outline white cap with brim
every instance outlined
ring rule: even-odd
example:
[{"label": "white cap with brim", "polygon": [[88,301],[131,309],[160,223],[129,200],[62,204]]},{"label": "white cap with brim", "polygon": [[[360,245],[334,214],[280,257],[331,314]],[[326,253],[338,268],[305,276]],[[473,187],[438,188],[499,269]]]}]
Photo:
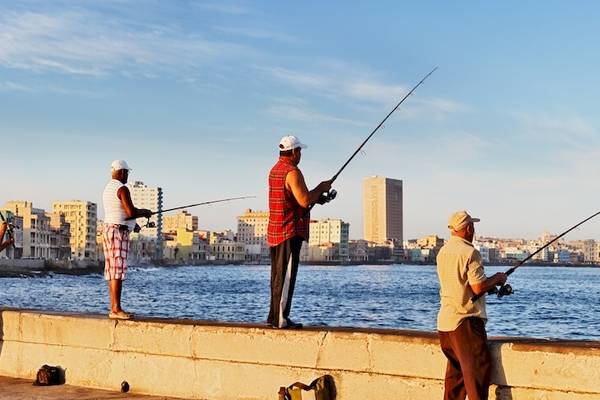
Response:
[{"label": "white cap with brim", "polygon": [[285,136],[281,139],[278,147],[280,151],[287,151],[292,150],[296,148],[307,148],[306,144],[301,143],[299,139],[296,136],[290,135],[286,136]]},{"label": "white cap with brim", "polygon": [[466,211],[459,211],[452,214],[449,219],[448,224],[448,228],[453,231],[459,231],[463,229],[468,224],[472,222],[480,222],[480,219],[471,217]]},{"label": "white cap with brim", "polygon": [[122,160],[115,160],[111,163],[111,167],[112,171],[125,170],[131,171],[131,169],[128,165],[126,161]]}]

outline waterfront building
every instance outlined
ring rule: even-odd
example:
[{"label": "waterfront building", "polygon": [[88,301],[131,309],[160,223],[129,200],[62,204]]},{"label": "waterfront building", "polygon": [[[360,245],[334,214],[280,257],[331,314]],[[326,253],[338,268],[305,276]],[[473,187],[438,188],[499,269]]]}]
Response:
[{"label": "waterfront building", "polygon": [[504,259],[507,260],[511,260],[522,261],[530,255],[530,251],[516,247],[506,247],[503,249],[504,255]]},{"label": "waterfront building", "polygon": [[190,231],[198,231],[198,217],[193,215],[185,210],[183,210],[173,215],[163,215],[163,226],[162,231],[165,233],[175,233],[181,228]]},{"label": "waterfront building", "polygon": [[307,246],[303,246],[304,253],[300,256],[303,261],[312,262],[338,262],[343,260],[340,254],[340,245],[341,244],[337,243],[328,242],[319,244]]},{"label": "waterfront building", "polygon": [[257,211],[250,209],[246,209],[244,213],[237,217],[237,241],[246,245],[246,261],[267,262],[270,260],[270,254],[269,247],[267,243],[267,232],[269,216],[269,211]]},{"label": "waterfront building", "polygon": [[490,250],[487,246],[479,244],[474,244],[475,250],[476,248],[479,252],[483,263],[486,264],[490,262]]},{"label": "waterfront building", "polygon": [[[142,208],[149,209],[155,212],[160,212],[163,208],[163,193],[162,188],[148,186],[141,181],[136,181],[129,186],[132,201],[136,208]],[[163,217],[161,212],[152,216],[149,221],[155,224],[154,228],[146,226],[148,221],[146,218],[138,218],[136,221],[142,228],[139,234],[156,241],[154,259],[162,259],[163,223]]]},{"label": "waterfront building", "polygon": [[184,228],[178,228],[175,235],[169,234],[164,235],[168,239],[164,241],[163,258],[180,262],[193,264],[207,259],[207,246],[205,241],[201,239],[201,238],[197,231],[191,231]]},{"label": "waterfront building", "polygon": [[62,214],[70,225],[70,238],[71,258],[76,259],[82,259],[97,260],[98,256],[98,250],[96,241],[97,225],[97,207],[96,203],[85,201],[74,200],[70,201],[57,201],[53,203],[53,212]]},{"label": "waterfront building", "polygon": [[[310,229],[308,247],[317,247],[327,245],[327,253],[325,257],[329,258],[333,257],[333,247],[328,244],[337,244],[336,251],[339,257],[337,261],[347,261],[350,259],[349,254],[349,230],[350,224],[344,222],[340,219],[326,219],[310,221]],[[315,250],[315,254],[323,254],[323,249]],[[309,261],[312,260],[310,255],[313,254],[309,251],[307,256]]]},{"label": "waterfront building", "polygon": [[568,249],[564,248],[559,248],[554,254],[554,263],[561,264],[568,264],[572,262],[572,255],[570,251]]},{"label": "waterfront building", "polygon": [[50,230],[52,231],[52,235],[50,235],[50,248],[49,259],[64,260],[71,258],[71,226],[69,222],[67,222],[65,216],[58,212],[54,212],[50,214]]},{"label": "waterfront building", "polygon": [[403,191],[402,180],[388,178],[377,176],[368,177],[363,180],[363,211],[364,239],[371,242],[378,243],[383,243],[389,239],[402,243],[403,239]]},{"label": "waterfront building", "polygon": [[53,233],[50,229],[50,218],[43,209],[34,208],[31,202],[27,201],[7,201],[3,208],[9,211],[13,214],[22,218],[22,258],[29,258],[48,259],[50,252],[50,237]]},{"label": "waterfront building", "polygon": [[246,256],[246,252],[245,245],[234,241],[227,240],[223,240],[210,244],[210,249],[211,259],[216,261],[239,262],[245,261]]},{"label": "waterfront building", "polygon": [[583,243],[582,250],[584,258],[584,262],[589,263],[594,263],[598,261],[598,243],[594,240],[584,240]]},{"label": "waterfront building", "polygon": [[364,262],[368,261],[368,242],[362,238],[358,240],[349,240],[349,246],[348,244],[349,252],[349,258],[351,262]]}]

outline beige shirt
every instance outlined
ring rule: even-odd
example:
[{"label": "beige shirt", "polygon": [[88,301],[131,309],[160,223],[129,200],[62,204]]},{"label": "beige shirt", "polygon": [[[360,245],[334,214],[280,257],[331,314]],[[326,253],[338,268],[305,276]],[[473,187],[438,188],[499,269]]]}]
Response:
[{"label": "beige shirt", "polygon": [[438,314],[437,327],[439,331],[447,332],[455,330],[463,320],[469,317],[477,317],[487,320],[484,295],[474,303],[470,300],[474,293],[469,285],[481,283],[487,279],[482,263],[479,251],[475,249],[471,243],[457,236],[451,236],[447,243],[443,246],[437,256],[437,271],[440,284],[440,309]]}]

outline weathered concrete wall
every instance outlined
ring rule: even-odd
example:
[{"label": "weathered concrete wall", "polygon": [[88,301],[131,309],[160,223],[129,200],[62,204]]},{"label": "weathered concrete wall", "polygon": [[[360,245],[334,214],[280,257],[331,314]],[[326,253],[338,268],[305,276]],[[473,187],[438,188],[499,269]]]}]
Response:
[{"label": "weathered concrete wall", "polygon": [[[102,316],[59,315],[16,310],[5,310],[0,313],[0,375],[33,379],[41,364],[59,365],[65,368],[67,384],[117,390],[122,380],[128,380],[133,392],[210,400],[276,399],[278,387],[298,381],[309,382],[315,377],[327,373],[335,378],[339,400],[392,399],[442,399],[445,359],[439,349],[436,336],[430,333],[382,330],[321,329],[275,330],[258,326],[158,320],[111,321]],[[490,399],[600,400],[600,342],[553,342],[517,339],[496,339],[491,342],[495,365]]]}]

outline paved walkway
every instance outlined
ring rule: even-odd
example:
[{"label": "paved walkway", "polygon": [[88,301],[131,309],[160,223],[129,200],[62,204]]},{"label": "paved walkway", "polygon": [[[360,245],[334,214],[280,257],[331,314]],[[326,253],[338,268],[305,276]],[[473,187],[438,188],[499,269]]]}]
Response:
[{"label": "paved walkway", "polygon": [[155,396],[140,395],[94,389],[85,388],[67,385],[45,386],[32,386],[32,380],[28,380],[4,377],[0,376],[0,400],[14,400],[18,399],[35,400],[61,400],[72,399],[77,400],[81,399],[92,400],[117,399],[156,400],[175,400],[175,398]]}]

